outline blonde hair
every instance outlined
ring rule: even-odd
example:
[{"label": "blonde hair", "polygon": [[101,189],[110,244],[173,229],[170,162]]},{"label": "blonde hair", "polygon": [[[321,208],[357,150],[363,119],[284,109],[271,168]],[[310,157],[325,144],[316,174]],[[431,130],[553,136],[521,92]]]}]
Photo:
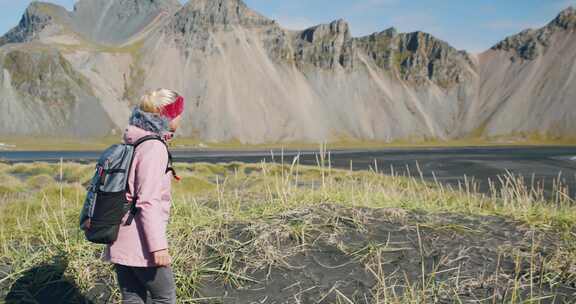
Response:
[{"label": "blonde hair", "polygon": [[142,111],[152,113],[158,113],[162,107],[169,104],[174,102],[180,95],[176,92],[172,90],[166,89],[158,89],[149,92],[143,95],[140,100],[139,106]]}]

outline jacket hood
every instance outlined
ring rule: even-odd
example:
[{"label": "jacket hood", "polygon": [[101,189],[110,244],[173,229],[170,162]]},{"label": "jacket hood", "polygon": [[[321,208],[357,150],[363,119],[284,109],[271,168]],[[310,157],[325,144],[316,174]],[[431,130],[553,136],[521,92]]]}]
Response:
[{"label": "jacket hood", "polygon": [[146,136],[153,135],[159,135],[167,143],[173,136],[171,132],[162,132],[159,134],[149,131],[143,129],[132,125],[130,125],[124,130],[123,141],[126,144],[133,144],[141,138]]},{"label": "jacket hood", "polygon": [[126,128],[124,133],[123,138],[124,143],[129,144],[133,144],[141,138],[147,136],[151,135],[155,135],[155,133],[148,131],[132,125],[131,125]]}]

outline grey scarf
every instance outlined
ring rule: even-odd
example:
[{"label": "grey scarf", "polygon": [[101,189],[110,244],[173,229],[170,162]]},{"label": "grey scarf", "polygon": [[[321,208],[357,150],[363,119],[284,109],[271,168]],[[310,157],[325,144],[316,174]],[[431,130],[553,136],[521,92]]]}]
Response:
[{"label": "grey scarf", "polygon": [[147,131],[155,133],[161,135],[164,133],[169,132],[169,122],[168,118],[163,117],[159,115],[142,111],[139,107],[135,107],[133,110],[129,120],[130,125],[138,127]]}]

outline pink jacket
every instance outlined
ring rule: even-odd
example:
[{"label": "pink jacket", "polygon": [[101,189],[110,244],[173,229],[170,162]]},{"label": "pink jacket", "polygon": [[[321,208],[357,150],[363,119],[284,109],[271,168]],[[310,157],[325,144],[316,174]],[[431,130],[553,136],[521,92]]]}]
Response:
[{"label": "pink jacket", "polygon": [[[132,201],[134,190],[137,194],[137,205],[139,212],[130,226],[121,225],[117,240],[112,245],[108,245],[104,253],[104,260],[120,265],[136,267],[156,267],[151,253],[168,248],[166,230],[170,214],[171,200],[171,173],[166,173],[168,158],[166,147],[162,142],[153,140],[142,143],[136,150],[129,178],[129,190],[127,194],[128,202]],[[133,143],[142,137],[154,134],[150,132],[134,126],[129,126],[126,130],[124,136],[124,143]],[[128,218],[126,214],[123,223]]]}]

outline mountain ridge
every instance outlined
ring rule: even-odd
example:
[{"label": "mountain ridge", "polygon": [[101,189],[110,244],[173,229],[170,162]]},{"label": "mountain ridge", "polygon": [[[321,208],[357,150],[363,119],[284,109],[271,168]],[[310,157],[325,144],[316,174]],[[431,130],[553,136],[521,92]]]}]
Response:
[{"label": "mountain ridge", "polygon": [[[18,25],[0,38],[0,55],[33,45],[49,50],[45,55],[57,70],[78,73],[77,77],[68,77],[61,86],[74,87],[73,78],[84,78],[90,90],[74,93],[76,100],[90,94],[91,106],[99,108],[106,125],[99,129],[103,135],[120,131],[137,96],[146,90],[161,87],[174,88],[192,100],[184,117],[190,122],[182,127],[182,135],[213,141],[237,140],[244,143],[333,140],[341,137],[380,141],[450,139],[474,136],[486,137],[540,134],[563,138],[573,136],[571,119],[576,116],[570,104],[576,93],[570,86],[575,80],[570,74],[576,55],[571,52],[575,12],[573,8],[566,9],[545,27],[512,35],[481,54],[471,54],[425,32],[400,33],[394,28],[359,37],[353,37],[348,23],[342,19],[296,31],[284,29],[281,25],[251,9],[241,0],[195,0],[182,5],[174,0],[81,0],[70,13],[61,7],[45,3],[31,3]],[[31,97],[25,88],[37,86],[36,76],[9,69],[0,62],[5,79],[24,78],[24,84],[16,85],[5,81],[0,88],[0,105],[8,110],[20,107],[21,99],[32,98],[40,105],[46,103],[44,96],[60,96],[46,93]],[[4,135],[37,135],[39,130],[48,134],[59,133],[51,125],[33,130],[6,127],[0,122]],[[557,72],[541,65],[557,66],[552,56],[559,51],[565,68],[558,65]],[[533,109],[525,114],[537,122],[522,122],[513,114]],[[20,114],[23,121],[33,119],[35,113]],[[543,99],[552,111],[538,105],[538,98]],[[99,11],[100,15],[89,17],[84,15],[92,11]],[[550,77],[560,84],[550,86]],[[527,96],[523,91],[530,91],[535,97]],[[73,129],[66,134],[77,134]]]},{"label": "mountain ridge", "polygon": [[[206,10],[213,9],[223,4],[227,4],[227,6],[234,5],[270,23],[277,23],[275,20],[267,18],[251,9],[241,0],[217,0],[213,1],[201,0],[192,0],[183,5],[178,0],[114,0],[108,3],[126,2],[127,3],[131,2],[136,3],[144,2],[155,3],[159,2],[178,9],[182,9],[186,8],[200,12],[205,11],[198,9],[202,7]],[[35,1],[31,2],[25,11],[20,22],[27,23],[30,18],[37,15],[33,12],[39,12],[43,11],[46,14],[46,10],[54,12],[55,10],[59,15],[63,12],[67,14],[73,14],[83,10],[83,6],[87,3],[92,3],[101,2],[107,0],[77,0],[72,11],[68,11],[62,6],[44,1]],[[563,10],[551,21],[543,28],[555,26],[567,30],[576,29],[576,8],[569,6]],[[379,32],[377,31],[369,34],[351,37],[356,39],[360,39],[384,33],[390,30],[398,32],[395,27],[391,27]],[[327,25],[336,22],[348,22],[342,18],[328,23],[314,25],[301,30],[288,30],[286,31],[300,32],[309,30],[323,25]],[[437,38],[430,34],[420,31],[406,32],[401,34],[408,34],[423,33],[431,36],[450,45],[449,42]],[[536,30],[531,29],[527,29],[508,37],[511,37]],[[495,48],[507,38],[504,39],[485,51]],[[16,27],[3,34],[2,38],[19,26]],[[465,50],[458,50],[458,51],[473,54]],[[54,13],[47,14],[50,17],[54,17]],[[8,43],[0,41],[0,45]],[[25,41],[16,41],[20,43]],[[93,8],[93,6],[88,7]]]},{"label": "mountain ridge", "polygon": [[545,26],[539,29],[528,29],[514,35],[508,37],[491,48],[515,52],[518,57],[527,60],[533,60],[540,54],[546,51],[550,43],[550,36],[559,31],[571,31],[576,30],[576,9],[569,7],[568,8],[560,12],[560,14],[553,20]]}]

